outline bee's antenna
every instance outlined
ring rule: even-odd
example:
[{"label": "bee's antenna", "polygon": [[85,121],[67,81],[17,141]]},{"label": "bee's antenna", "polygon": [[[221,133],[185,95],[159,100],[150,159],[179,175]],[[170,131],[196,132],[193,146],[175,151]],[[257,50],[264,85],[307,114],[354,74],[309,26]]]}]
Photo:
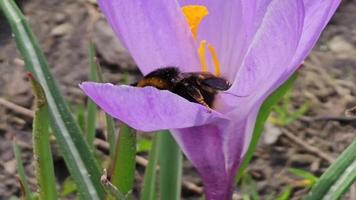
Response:
[{"label": "bee's antenna", "polygon": [[221,91],[222,93],[230,95],[237,97],[246,97],[250,95],[239,95],[235,94],[225,91]]}]

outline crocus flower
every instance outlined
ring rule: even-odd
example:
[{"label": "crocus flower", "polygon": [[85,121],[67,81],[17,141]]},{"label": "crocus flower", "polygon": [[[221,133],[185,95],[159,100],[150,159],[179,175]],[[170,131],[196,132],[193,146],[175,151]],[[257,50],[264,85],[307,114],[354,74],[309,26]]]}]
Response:
[{"label": "crocus flower", "polygon": [[202,105],[190,102],[171,92],[150,87],[141,88],[129,86],[85,82],[80,85],[81,89],[106,112],[136,129],[146,132],[169,129],[187,157],[197,169],[202,178],[207,199],[224,200],[232,197],[235,174],[249,145],[257,114],[263,101],[279,86],[290,77],[301,64],[314,45],[339,4],[341,0],[180,0],[98,0],[100,7],[118,37],[131,54],[144,75],[158,68],[170,66],[177,66],[183,72],[209,71],[228,80],[232,85],[230,89],[217,95],[212,112]]}]

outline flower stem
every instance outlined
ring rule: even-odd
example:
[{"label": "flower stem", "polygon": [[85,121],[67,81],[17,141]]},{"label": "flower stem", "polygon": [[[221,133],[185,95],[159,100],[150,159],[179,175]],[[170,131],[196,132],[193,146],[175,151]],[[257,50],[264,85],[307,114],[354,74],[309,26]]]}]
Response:
[{"label": "flower stem", "polygon": [[123,193],[126,195],[128,193],[132,190],[134,183],[135,166],[136,144],[136,135],[132,129],[126,125],[121,126],[119,135],[116,146],[116,152],[112,167],[111,180],[112,184],[116,187]]},{"label": "flower stem", "polygon": [[159,145],[160,158],[159,156],[160,168],[160,199],[178,200],[182,198],[180,198],[181,192],[181,186],[182,164],[182,154],[177,144],[169,132],[167,131],[158,133],[160,147]]},{"label": "flower stem", "polygon": [[149,161],[147,166],[145,170],[144,181],[143,188],[140,200],[153,200],[157,199],[156,190],[157,189],[156,184],[157,165],[158,161],[159,153],[159,139],[157,134],[155,134],[153,140],[152,146],[150,151],[149,154]]}]

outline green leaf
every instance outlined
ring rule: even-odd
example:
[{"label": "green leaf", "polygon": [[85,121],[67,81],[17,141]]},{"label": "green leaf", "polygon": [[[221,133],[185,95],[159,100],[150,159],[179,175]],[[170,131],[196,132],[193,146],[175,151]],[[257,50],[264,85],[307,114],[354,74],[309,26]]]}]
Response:
[{"label": "green leaf", "polygon": [[113,118],[109,115],[106,113],[105,112],[106,118],[107,136],[108,137],[109,149],[110,156],[112,159],[113,161],[115,154],[116,144],[115,142],[117,137],[115,133],[116,133],[115,128],[115,122]]},{"label": "green leaf", "polygon": [[85,112],[86,109],[85,109],[84,105],[74,105],[76,106],[71,106],[72,110],[74,110],[74,114],[75,112],[77,122],[82,132],[84,132],[86,127],[86,123]]},{"label": "green leaf", "polygon": [[136,152],[136,135],[134,130],[126,125],[121,125],[120,131],[116,146],[116,154],[112,164],[111,183],[116,187],[123,193],[126,195],[133,189],[134,182],[135,168],[136,160],[135,162]]},{"label": "green leaf", "polygon": [[182,165],[182,154],[177,144],[171,135],[167,130],[162,132],[158,133],[160,147],[159,148],[160,178],[160,199],[179,200],[181,199],[181,187]]},{"label": "green leaf", "polygon": [[76,183],[79,191],[84,198],[88,200],[93,199],[102,199],[104,195],[104,191],[102,186],[99,181],[100,177],[100,172],[98,164],[95,159],[86,142],[83,138],[79,127],[76,123],[59,91],[58,87],[51,74],[46,60],[34,36],[21,12],[13,0],[0,0],[0,6],[10,24],[15,37],[16,43],[24,59],[26,68],[34,75],[43,88],[49,108],[51,125],[58,142],[60,150],[72,177]]},{"label": "green leaf", "polygon": [[313,200],[317,199],[334,200],[340,199],[353,183],[355,183],[356,179],[356,140],[354,140],[348,147],[326,171],[319,179],[309,193],[305,200]]},{"label": "green leaf", "polygon": [[[87,106],[87,121],[86,126],[87,124],[86,130],[87,140],[89,145],[93,145],[94,137],[95,139],[96,129],[96,121],[97,107],[95,103],[91,100],[89,98]],[[96,52],[94,44],[90,41],[88,51],[89,59],[90,73],[89,80],[91,81],[98,82],[98,68],[96,62]]]},{"label": "green leaf", "polygon": [[66,197],[71,194],[77,191],[77,187],[73,180],[69,177],[67,178],[66,178],[62,185],[62,190],[60,194],[60,195],[62,198]]},{"label": "green leaf", "polygon": [[[105,114],[106,118],[107,138],[109,145],[109,151],[111,159],[113,160],[115,155],[116,143],[115,144],[116,140],[115,122],[113,118],[109,115],[106,112]],[[93,57],[93,61],[91,61],[97,64],[95,65],[97,74],[96,74],[98,83],[99,82],[104,82],[104,81],[102,73],[101,68],[96,58],[97,57]]]},{"label": "green leaf", "polygon": [[49,128],[49,119],[48,106],[42,88],[37,81],[30,76],[31,81],[34,95],[35,95],[36,109],[33,122],[33,148],[35,160],[35,169],[37,181],[39,188],[39,199],[53,200],[57,199],[56,185],[52,155],[50,144],[49,135],[50,137]]},{"label": "green leaf", "polygon": [[310,187],[314,185],[315,183],[316,181],[317,183],[318,178],[311,173],[300,169],[290,168],[289,167],[288,171],[296,176],[297,176],[303,179],[308,180],[308,182],[309,182],[307,186]]},{"label": "green leaf", "polygon": [[247,198],[253,200],[258,200],[260,199],[258,193],[256,183],[252,178],[250,174],[247,173],[242,177],[241,182],[242,182],[241,187],[242,192],[246,199]]},{"label": "green leaf", "polygon": [[17,172],[19,176],[19,180],[21,185],[21,189],[23,193],[24,199],[28,200],[32,200],[32,195],[30,190],[28,184],[26,177],[25,170],[21,156],[21,153],[19,148],[15,141],[13,141],[12,146],[13,146],[13,150],[15,155]]},{"label": "green leaf", "polygon": [[291,193],[293,189],[291,186],[287,186],[282,192],[281,195],[276,199],[279,200],[288,200],[290,198],[291,194]]},{"label": "green leaf", "polygon": [[137,153],[140,153],[147,152],[151,149],[152,145],[152,143],[151,139],[143,138],[139,138],[137,142]]},{"label": "green leaf", "polygon": [[244,159],[239,169],[236,180],[239,181],[242,176],[249,163],[252,158],[257,146],[260,137],[264,127],[264,125],[271,111],[273,106],[279,102],[279,101],[286,93],[292,86],[297,77],[296,73],[290,77],[287,81],[271,94],[264,102],[261,107],[257,117],[254,130],[250,144],[248,149],[244,157]]},{"label": "green leaf", "polygon": [[151,148],[149,155],[149,161],[147,166],[145,170],[144,180],[143,184],[143,188],[141,194],[141,200],[156,200],[157,198],[157,191],[156,182],[157,176],[156,178],[157,172],[157,166],[159,154],[159,143],[158,136],[159,135],[155,134]]}]

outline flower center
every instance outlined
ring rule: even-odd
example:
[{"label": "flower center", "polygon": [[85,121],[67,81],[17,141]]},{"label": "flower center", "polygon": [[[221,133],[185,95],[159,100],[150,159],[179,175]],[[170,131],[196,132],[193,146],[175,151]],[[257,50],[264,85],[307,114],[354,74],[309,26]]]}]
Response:
[{"label": "flower center", "polygon": [[[188,5],[182,7],[182,11],[184,15],[191,30],[194,40],[198,42],[197,39],[197,32],[200,24],[204,17],[205,17],[209,14],[208,10],[205,6],[199,5]],[[208,71],[207,58],[206,49],[208,49],[212,60],[212,62],[214,69],[215,75],[219,77],[221,73],[220,68],[220,64],[215,50],[214,47],[205,40],[200,40],[198,50],[198,54],[202,69],[203,73]]]}]

